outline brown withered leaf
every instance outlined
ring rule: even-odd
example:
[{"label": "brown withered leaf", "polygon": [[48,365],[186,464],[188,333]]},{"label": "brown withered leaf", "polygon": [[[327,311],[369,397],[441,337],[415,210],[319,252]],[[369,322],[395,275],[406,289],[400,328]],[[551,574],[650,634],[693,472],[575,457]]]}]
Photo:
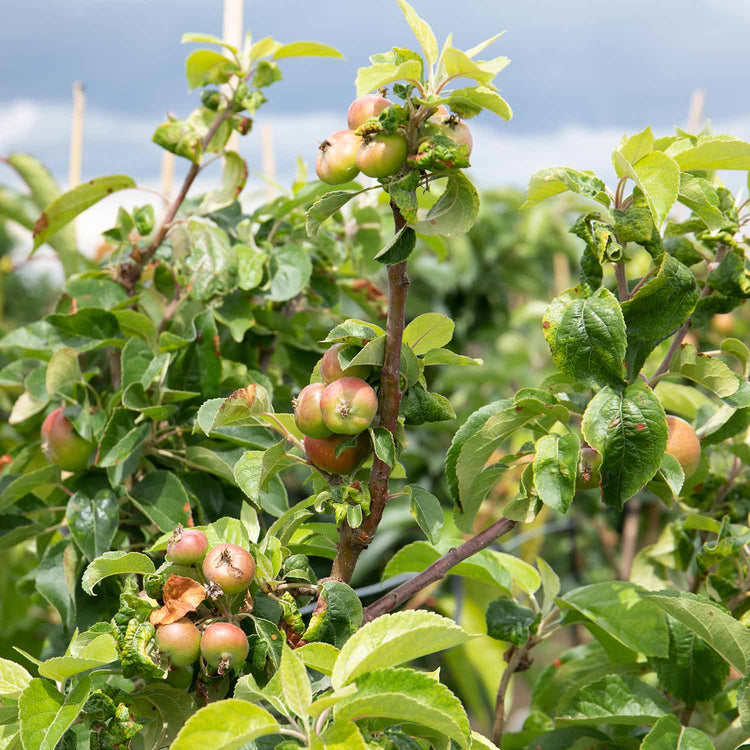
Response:
[{"label": "brown withered leaf", "polygon": [[183,617],[188,613],[196,610],[206,597],[204,586],[199,582],[187,577],[171,574],[164,585],[163,592],[164,605],[160,609],[152,611],[149,622],[153,625],[169,624],[175,622]]}]

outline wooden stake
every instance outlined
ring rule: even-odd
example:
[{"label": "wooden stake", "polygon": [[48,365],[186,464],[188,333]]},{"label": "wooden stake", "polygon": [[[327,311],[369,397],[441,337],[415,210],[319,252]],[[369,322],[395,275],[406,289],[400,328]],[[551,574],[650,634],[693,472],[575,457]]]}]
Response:
[{"label": "wooden stake", "polygon": [[173,184],[175,160],[175,155],[172,153],[165,150],[164,149],[162,157],[161,178],[161,192],[163,196],[168,199],[171,199]]},{"label": "wooden stake", "polygon": [[80,182],[82,158],[83,124],[85,101],[85,97],[84,86],[80,81],[76,81],[73,85],[72,96],[73,94],[73,105],[70,146],[69,167],[69,188],[71,189],[77,186]]},{"label": "wooden stake", "polygon": [[[224,0],[222,36],[223,40],[241,49],[243,41],[243,0]],[[239,144],[239,133],[233,131],[227,144],[227,149],[237,151]],[[222,90],[225,95],[231,96],[231,88],[227,85],[223,85]]]},{"label": "wooden stake", "polygon": [[697,133],[702,125],[705,106],[706,96],[705,90],[697,89],[692,92],[689,112],[687,129],[689,133]]}]

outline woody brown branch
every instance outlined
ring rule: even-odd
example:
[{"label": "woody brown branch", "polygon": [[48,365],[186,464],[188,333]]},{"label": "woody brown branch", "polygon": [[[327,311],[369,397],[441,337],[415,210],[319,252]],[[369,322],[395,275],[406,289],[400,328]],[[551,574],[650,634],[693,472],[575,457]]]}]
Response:
[{"label": "woody brown branch", "polygon": [[[405,261],[388,267],[389,299],[386,328],[386,340],[384,362],[381,371],[379,398],[380,425],[388,430],[395,436],[401,399],[400,378],[401,352],[405,319],[405,306],[410,284]],[[370,512],[356,530],[345,524],[341,529],[337,555],[332,566],[331,576],[347,582],[351,580],[360,555],[373,540],[389,497],[388,486],[391,468],[375,455],[369,485],[371,500]],[[407,224],[397,206],[391,202],[395,234]]]}]

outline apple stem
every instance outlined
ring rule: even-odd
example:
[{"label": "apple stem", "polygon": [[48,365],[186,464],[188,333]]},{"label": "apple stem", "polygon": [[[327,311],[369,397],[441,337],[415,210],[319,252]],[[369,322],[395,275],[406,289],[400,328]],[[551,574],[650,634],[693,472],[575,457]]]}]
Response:
[{"label": "apple stem", "polygon": [[[380,418],[380,425],[387,429],[395,436],[401,399],[400,380],[400,365],[405,316],[405,307],[410,283],[407,273],[407,262],[403,262],[388,266],[389,294],[384,361],[381,371],[378,414]],[[371,497],[370,512],[356,530],[346,524],[342,526],[337,554],[332,567],[331,576],[345,582],[350,582],[360,555],[373,540],[389,497],[388,485],[391,469],[386,463],[374,456],[369,485]],[[407,224],[396,203],[390,202],[394,220],[394,232],[397,233]]]}]

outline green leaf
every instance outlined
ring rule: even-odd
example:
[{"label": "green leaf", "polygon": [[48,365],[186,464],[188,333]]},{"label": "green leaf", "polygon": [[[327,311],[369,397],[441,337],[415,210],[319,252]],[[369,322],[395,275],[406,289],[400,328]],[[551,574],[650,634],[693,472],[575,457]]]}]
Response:
[{"label": "green leaf", "polygon": [[201,214],[209,214],[231,205],[239,196],[245,185],[248,175],[247,165],[242,157],[234,151],[225,151],[224,156],[224,168],[222,174],[222,183],[220,187],[211,191],[204,196],[196,213]]},{"label": "green leaf", "polygon": [[492,638],[510,643],[518,647],[524,646],[535,629],[534,624],[538,617],[534,612],[510,599],[501,598],[491,602],[486,611],[487,635]]},{"label": "green leaf", "polygon": [[719,206],[719,197],[716,190],[709,180],[692,175],[687,172],[682,172],[680,176],[680,184],[678,198],[679,202],[691,209],[695,214],[701,218],[708,228],[713,231],[722,228],[727,221]]},{"label": "green leaf", "polygon": [[[59,187],[47,168],[31,155],[22,153],[8,154],[7,161],[18,173],[30,189],[32,203],[41,211],[62,194]],[[66,277],[85,270],[90,266],[89,261],[78,251],[74,227],[69,225],[62,228],[47,240],[60,258]],[[16,216],[9,217],[31,230],[37,213],[31,206],[10,206],[16,210]],[[3,200],[6,191],[0,191],[0,215],[8,205]],[[25,212],[26,216],[18,215],[18,211]]]},{"label": "green leaf", "polygon": [[245,388],[236,391],[226,398],[212,399],[203,403],[199,409],[196,424],[208,437],[212,431],[221,427],[234,426],[254,425],[258,424],[258,415],[272,411],[269,395],[264,387],[256,384],[251,384]]},{"label": "green leaf", "polygon": [[629,725],[634,726],[653,723],[666,714],[671,714],[671,705],[658,690],[642,682],[632,675],[607,675],[579,690],[562,713],[557,718],[558,724],[565,725],[596,724]]},{"label": "green leaf", "polygon": [[238,263],[238,284],[239,288],[245,291],[256,289],[262,283],[266,263],[268,260],[268,254],[256,247],[244,244],[235,244],[232,248],[237,255]]},{"label": "green leaf", "polygon": [[602,498],[606,504],[619,509],[651,479],[659,469],[666,446],[667,436],[666,418],[662,405],[651,389],[642,382],[638,380],[621,392],[609,387],[602,389],[589,403],[583,416],[582,429],[585,441],[602,455],[602,463],[600,469]]},{"label": "green leaf", "polygon": [[402,399],[401,410],[406,425],[419,425],[428,422],[437,422],[455,419],[456,415],[448,399],[440,394],[427,392],[418,382],[407,390]]},{"label": "green leaf", "polygon": [[116,408],[112,413],[99,443],[95,465],[104,468],[117,465],[127,461],[135,463],[132,469],[136,468],[146,438],[151,434],[152,428],[149,423],[142,423],[136,426],[132,414],[123,408]]},{"label": "green leaf", "polygon": [[[630,164],[635,164],[642,158],[653,152],[655,138],[649,125],[642,132],[630,137],[625,136],[617,150]],[[618,177],[628,176],[619,170],[617,162],[615,165]]]},{"label": "green leaf", "polygon": [[337,660],[331,678],[332,687],[337,690],[366,673],[398,665],[411,660],[465,643],[473,637],[469,635],[452,620],[424,610],[410,610],[381,616],[363,626],[345,643]]},{"label": "green leaf", "polygon": [[474,516],[486,493],[487,487],[482,485],[483,492],[475,492],[473,488],[479,474],[494,450],[516,430],[535,417],[536,413],[530,408],[523,406],[518,409],[511,399],[506,399],[485,406],[473,414],[456,434],[446,457],[446,475],[454,498],[457,502],[459,511],[456,517],[460,530],[472,531]]},{"label": "green leaf", "polygon": [[711,137],[701,138],[697,144],[680,151],[677,145],[667,150],[683,171],[710,170],[724,169],[733,170],[750,170],[750,143],[741,140],[727,135],[719,135]]},{"label": "green leaf", "polygon": [[195,748],[212,748],[212,750],[237,750],[258,737],[275,733],[279,728],[277,721],[265,710],[246,701],[232,698],[214,702],[202,708],[188,719],[171,745],[172,750],[195,750]]},{"label": "green leaf", "polygon": [[47,366],[45,381],[46,392],[51,395],[56,394],[61,387],[74,383],[81,380],[81,374],[76,351],[70,347],[62,347],[54,352]]},{"label": "green leaf", "polygon": [[154,564],[148,556],[137,552],[113,551],[105,553],[92,561],[83,573],[81,584],[83,590],[91,596],[95,596],[93,589],[100,580],[113,575],[128,574],[134,573],[143,575],[155,572]]},{"label": "green leaf", "polygon": [[332,191],[320,196],[306,212],[306,230],[309,237],[315,240],[323,222],[339,210],[344,205],[362,191]]},{"label": "green leaf", "polygon": [[670,371],[678,374],[701,385],[723,399],[737,392],[740,384],[739,378],[725,363],[718,359],[698,353],[695,347],[688,343],[682,343],[678,356],[673,359],[670,366]]},{"label": "green leaf", "polygon": [[370,340],[381,337],[385,335],[385,330],[375,324],[356,319],[348,319],[333,328],[321,343],[337,343],[342,342],[350,344],[357,344],[361,345],[361,339]]},{"label": "green leaf", "polygon": [[325,729],[321,737],[322,743],[322,749],[314,744],[310,746],[314,750],[367,750],[367,745],[360,731],[352,721],[336,721]]},{"label": "green leaf", "polygon": [[664,658],[653,658],[651,662],[656,671],[662,686],[673,696],[689,706],[699,701],[709,701],[721,691],[729,674],[729,664],[717,653],[692,631],[675,619],[667,617],[670,638],[668,656]]},{"label": "green leaf", "polygon": [[619,175],[632,178],[643,193],[657,229],[661,227],[669,211],[677,199],[679,190],[680,178],[680,167],[677,162],[662,152],[654,151],[641,158],[635,163],[631,163],[621,152],[617,151],[613,153],[613,162]]},{"label": "green leaf", "polygon": [[323,674],[330,676],[332,673],[340,650],[328,643],[318,642],[320,643],[309,643],[295,649],[295,653],[307,667]]},{"label": "green leaf", "polygon": [[445,189],[437,201],[428,212],[424,220],[419,222],[414,226],[417,232],[426,235],[442,235],[450,237],[455,237],[466,233],[473,225],[477,217],[479,209],[479,198],[476,189],[466,176],[459,172],[449,175]]},{"label": "green leaf", "polygon": [[405,489],[410,496],[410,513],[433,546],[439,542],[444,520],[443,510],[438,499],[426,490],[417,485],[408,485]]},{"label": "green leaf", "polygon": [[641,592],[648,602],[656,605],[702,639],[742,674],[747,674],[750,669],[750,628],[735,619],[719,605],[703,596],[670,590],[654,592]]},{"label": "green leaf", "polygon": [[509,104],[496,92],[485,86],[477,86],[451,91],[447,96],[441,97],[440,102],[449,107],[462,118],[470,118],[479,114],[481,110],[485,109],[497,115],[507,121],[512,119],[513,111]]},{"label": "green leaf", "polygon": [[589,297],[581,287],[576,287],[555,298],[547,309],[543,321],[544,335],[550,348],[554,362],[560,371],[589,386],[620,385],[624,380],[625,373],[624,360],[626,349],[626,330],[621,307],[614,295],[605,288],[598,289]]},{"label": "green leaf", "polygon": [[370,433],[375,454],[379,459],[385,463],[392,469],[395,465],[397,460],[396,449],[392,433],[384,427],[379,427],[374,429],[370,428]]},{"label": "green leaf", "polygon": [[569,191],[579,194],[597,201],[608,207],[610,201],[605,189],[605,183],[589,171],[581,171],[566,167],[553,167],[536,172],[531,177],[525,203],[521,206],[521,210],[526,209],[562,192]]},{"label": "green leaf", "polygon": [[46,601],[57,610],[66,631],[72,631],[75,625],[76,611],[75,590],[76,586],[78,557],[75,546],[69,540],[63,539],[50,546],[46,549],[37,569],[35,578],[36,588]]},{"label": "green leaf", "polygon": [[372,259],[386,265],[393,265],[406,260],[411,254],[415,248],[416,244],[416,234],[413,228],[405,225],[392,238]]},{"label": "green leaf", "polygon": [[[44,661],[39,667],[39,674],[52,680],[63,681],[82,672],[99,667],[117,661],[118,655],[114,638],[108,633],[101,633],[91,640],[86,639],[86,644],[83,648],[77,649],[74,654],[51,658]],[[70,646],[75,646],[75,640]]]},{"label": "green leaf", "polygon": [[455,503],[460,507],[459,484],[457,472],[457,462],[461,452],[467,440],[478,432],[486,423],[492,415],[504,409],[513,403],[508,399],[487,404],[472,414],[456,433],[446,455],[445,466],[445,475],[449,491]]},{"label": "green leaf", "polygon": [[34,226],[33,233],[34,241],[33,250],[35,250],[73,220],[77,216],[88,208],[114,192],[125,189],[137,187],[135,181],[126,175],[116,175],[106,177],[96,178],[78,186],[54,199],[47,205]]},{"label": "green leaf", "polygon": [[575,609],[608,634],[628,648],[648,656],[667,657],[669,636],[665,617],[644,598],[649,594],[631,583],[614,581],[585,586],[570,592],[559,600],[557,604],[566,609]]},{"label": "green leaf", "polygon": [[648,356],[656,345],[673,333],[690,317],[698,300],[695,278],[691,271],[671,255],[664,253],[656,275],[642,287],[628,300],[622,303],[622,311],[627,331],[627,352],[625,356],[628,375],[632,380],[637,376]]},{"label": "green leaf", "polygon": [[304,664],[286,644],[284,644],[281,657],[279,672],[282,691],[286,705],[300,718],[304,721],[307,719],[309,709],[312,702],[312,693],[310,684]]},{"label": "green leaf", "polygon": [[183,226],[188,245],[188,253],[183,262],[192,279],[190,294],[192,298],[205,302],[217,296],[225,295],[237,288],[238,278],[238,258],[231,246],[227,233],[209,219],[193,217]]},{"label": "green leaf", "polygon": [[446,46],[441,53],[441,63],[447,77],[455,77],[470,78],[474,80],[478,83],[490,88],[494,88],[491,83],[495,76],[495,72],[486,69],[480,66],[480,64],[472,60],[467,54],[460,50],[450,46]]},{"label": "green leaf", "polygon": [[31,676],[25,668],[14,662],[0,657],[0,696],[15,700],[25,689],[31,681]]},{"label": "green leaf", "polygon": [[68,500],[66,510],[66,520],[72,537],[78,547],[88,560],[92,560],[108,551],[113,540],[118,527],[119,517],[119,502],[112,490],[104,489],[98,492],[92,497],[78,491]]},{"label": "green leaf", "polygon": [[651,731],[645,736],[640,746],[641,750],[714,750],[714,745],[704,733],[697,729],[683,727],[675,715],[667,715],[658,720]]},{"label": "green leaf", "polygon": [[179,731],[195,710],[194,700],[185,691],[159,682],[150,682],[131,698],[130,708],[139,716],[151,719],[136,737],[143,740],[143,745],[136,745],[133,741],[134,748],[139,747],[143,750],[168,747]]},{"label": "green leaf", "polygon": [[694,387],[661,380],[657,384],[654,389],[657,396],[662,403],[666,411],[685,417],[689,421],[693,421],[700,407],[712,406],[712,400]]},{"label": "green leaf", "polygon": [[378,63],[358,69],[355,84],[357,95],[359,97],[396,81],[404,80],[419,81],[421,77],[422,65],[420,60],[407,60],[400,64],[386,63]]},{"label": "green leaf", "polygon": [[451,341],[455,326],[454,322],[446,316],[438,313],[425,313],[418,316],[407,325],[403,334],[403,342],[410,346],[416,355],[423,355],[430,351],[444,346]]},{"label": "green leaf", "polygon": [[60,740],[79,714],[91,691],[91,681],[86,677],[82,677],[66,696],[62,695],[49,680],[34,678],[19,698],[20,735],[25,750],[54,750]]},{"label": "green leaf", "polygon": [[434,33],[428,23],[418,16],[414,8],[405,0],[398,0],[398,3],[412,31],[423,50],[428,66],[432,66],[436,62],[438,54],[438,45]]},{"label": "green leaf", "polygon": [[187,526],[190,516],[190,501],[186,491],[179,479],[171,472],[158,470],[147,473],[141,481],[134,485],[128,494],[135,506],[163,532],[172,531],[178,524]]},{"label": "green leaf", "polygon": [[60,468],[56,465],[50,465],[22,475],[8,474],[0,477],[0,510],[7,508],[25,495],[46,486],[60,483]]},{"label": "green leaf", "polygon": [[266,294],[269,300],[278,302],[290,300],[295,297],[308,285],[312,272],[312,264],[309,253],[303,246],[294,244],[286,244],[275,249],[270,261],[271,274],[270,285]]},{"label": "green leaf", "polygon": [[362,605],[355,591],[345,583],[334,580],[327,580],[323,582],[316,609],[311,618],[303,637],[307,642],[317,642],[322,641],[330,643],[338,648],[342,647],[357,631],[362,621]]},{"label": "green leaf", "polygon": [[566,513],[574,497],[580,449],[580,440],[576,434],[561,435],[550,434],[542,437],[536,442],[533,464],[534,485],[540,499],[546,504],[562,513]]},{"label": "green leaf", "polygon": [[219,37],[211,34],[190,32],[182,34],[181,43],[204,43],[215,44],[226,48],[236,54],[238,51],[237,47],[223,40]]},{"label": "green leaf", "polygon": [[462,748],[469,748],[470,727],[461,703],[445,686],[425,674],[409,669],[381,669],[359,676],[356,680],[357,692],[341,701],[336,706],[336,719],[359,719],[365,717],[380,718],[423,725],[452,739]]},{"label": "green leaf", "polygon": [[331,57],[345,59],[339,50],[329,45],[311,41],[297,41],[290,43],[279,45],[272,54],[273,59],[279,59],[295,57]]},{"label": "green leaf", "polygon": [[185,70],[188,85],[190,90],[210,84],[226,83],[230,80],[231,74],[239,71],[238,64],[217,51],[205,49],[194,50],[186,59]]}]

